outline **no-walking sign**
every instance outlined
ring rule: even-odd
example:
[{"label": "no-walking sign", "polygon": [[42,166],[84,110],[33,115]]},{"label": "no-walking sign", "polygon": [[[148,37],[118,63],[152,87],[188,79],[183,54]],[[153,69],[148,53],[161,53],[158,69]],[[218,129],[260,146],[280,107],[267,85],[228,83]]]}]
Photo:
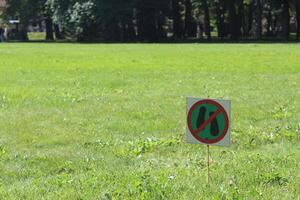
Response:
[{"label": "no-walking sign", "polygon": [[222,146],[230,146],[230,118],[231,102],[227,100],[209,99],[187,98],[187,107],[186,105],[187,113],[187,142],[194,144],[202,144]]}]

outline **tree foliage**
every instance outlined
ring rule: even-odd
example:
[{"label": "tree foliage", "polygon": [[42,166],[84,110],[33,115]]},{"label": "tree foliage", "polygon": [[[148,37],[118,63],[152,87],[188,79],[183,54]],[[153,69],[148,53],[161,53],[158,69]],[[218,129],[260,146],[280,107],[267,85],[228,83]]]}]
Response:
[{"label": "tree foliage", "polygon": [[210,39],[213,31],[215,32],[218,39],[230,39],[234,40],[242,38],[252,38],[261,39],[265,37],[271,37],[288,39],[292,30],[300,37],[300,4],[299,0],[215,0],[213,1],[203,0],[97,0],[7,0],[7,5],[6,14],[7,18],[13,18],[20,19],[24,32],[29,23],[36,21],[46,21],[47,37],[49,40],[53,34],[52,27],[57,38],[63,38],[63,35],[82,41],[146,41],[150,42],[173,39],[196,38],[198,37]]}]

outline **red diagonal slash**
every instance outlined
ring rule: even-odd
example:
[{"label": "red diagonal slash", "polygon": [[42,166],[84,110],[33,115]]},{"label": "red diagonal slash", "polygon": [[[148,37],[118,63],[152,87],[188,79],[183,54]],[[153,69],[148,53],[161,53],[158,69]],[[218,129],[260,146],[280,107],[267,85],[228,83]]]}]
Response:
[{"label": "red diagonal slash", "polygon": [[195,131],[197,134],[203,130],[217,115],[223,111],[220,109],[219,109],[211,115],[207,120],[203,122],[201,126]]}]

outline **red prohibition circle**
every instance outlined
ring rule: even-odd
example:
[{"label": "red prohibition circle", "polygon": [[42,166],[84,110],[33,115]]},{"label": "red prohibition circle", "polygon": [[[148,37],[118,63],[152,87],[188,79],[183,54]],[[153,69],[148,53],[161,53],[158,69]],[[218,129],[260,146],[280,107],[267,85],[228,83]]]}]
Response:
[{"label": "red prohibition circle", "polygon": [[[193,105],[189,110],[187,117],[187,122],[188,128],[191,133],[195,139],[203,143],[208,144],[212,144],[216,143],[220,141],[226,136],[229,126],[229,119],[228,115],[223,106],[219,103],[213,100],[207,99],[203,99],[205,100],[201,100],[193,104]],[[224,114],[225,124],[224,130],[220,136],[212,140],[203,139],[198,136],[198,133],[202,131],[203,130],[194,130],[192,129],[191,120],[192,111],[202,104],[206,104],[204,103],[211,104],[217,107],[220,112],[220,113]]]}]

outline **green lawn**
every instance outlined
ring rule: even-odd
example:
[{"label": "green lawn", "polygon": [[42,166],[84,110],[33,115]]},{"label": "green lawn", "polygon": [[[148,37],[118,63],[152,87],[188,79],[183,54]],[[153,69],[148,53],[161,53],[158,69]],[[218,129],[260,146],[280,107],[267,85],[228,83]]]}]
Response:
[{"label": "green lawn", "polygon": [[[300,199],[300,46],[296,44],[272,44],[268,45],[246,44],[191,44],[187,45],[109,44],[86,45],[82,44],[8,44],[0,44],[0,199],[212,199]],[[185,101],[187,96],[232,99],[232,132],[231,147],[211,147],[211,186],[206,186],[206,146],[186,144],[184,140],[186,125]]]},{"label": "green lawn", "polygon": [[43,32],[29,32],[28,35],[29,40],[34,41],[39,40],[40,41],[45,40],[45,33]]}]

